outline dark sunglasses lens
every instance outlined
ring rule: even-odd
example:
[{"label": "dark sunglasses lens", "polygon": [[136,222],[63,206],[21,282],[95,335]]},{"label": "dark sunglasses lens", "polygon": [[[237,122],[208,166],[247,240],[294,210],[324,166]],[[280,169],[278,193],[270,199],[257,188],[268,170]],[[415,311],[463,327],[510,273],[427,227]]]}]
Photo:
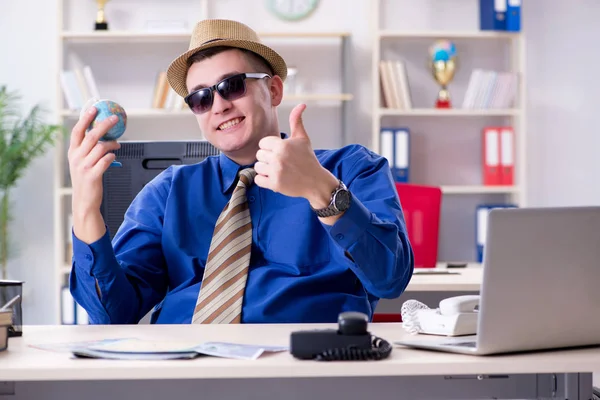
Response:
[{"label": "dark sunglasses lens", "polygon": [[212,102],[212,91],[209,89],[204,89],[198,91],[188,98],[188,105],[193,113],[199,114],[205,112],[211,108]]},{"label": "dark sunglasses lens", "polygon": [[226,100],[234,100],[244,95],[245,91],[245,87],[244,78],[241,76],[233,76],[224,80],[218,84],[217,89],[220,95]]}]

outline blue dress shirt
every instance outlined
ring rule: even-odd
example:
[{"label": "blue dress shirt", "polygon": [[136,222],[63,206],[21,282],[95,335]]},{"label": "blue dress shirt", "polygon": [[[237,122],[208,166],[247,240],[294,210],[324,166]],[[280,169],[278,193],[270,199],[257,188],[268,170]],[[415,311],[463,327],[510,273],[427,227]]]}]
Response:
[{"label": "blue dress shirt", "polygon": [[[414,261],[399,200],[387,160],[360,145],[350,145],[340,149],[314,151],[321,164],[347,185],[352,194],[351,207],[331,226],[321,223],[305,198],[290,197],[253,185],[246,191],[253,226],[251,257],[242,311],[242,323],[303,323],[336,322],[339,312],[360,311],[371,317],[379,299],[397,297],[404,291],[413,273]],[[69,289],[76,300],[89,314],[90,324],[136,324],[152,309],[151,323],[189,324],[197,300],[215,222],[230,197],[240,166],[222,154],[210,157],[196,164],[171,166],[145,186],[132,202],[112,243],[108,232],[96,242],[86,245],[73,234],[73,257]]]}]

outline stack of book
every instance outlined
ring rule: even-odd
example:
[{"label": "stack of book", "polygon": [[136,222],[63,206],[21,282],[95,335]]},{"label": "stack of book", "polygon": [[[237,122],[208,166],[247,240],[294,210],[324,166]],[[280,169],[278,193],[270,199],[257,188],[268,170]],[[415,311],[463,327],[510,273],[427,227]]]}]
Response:
[{"label": "stack of book", "polygon": [[509,72],[502,72],[479,69],[474,69],[471,74],[462,107],[464,109],[505,109],[514,107],[517,93],[518,83],[518,78],[517,74]]},{"label": "stack of book", "polygon": [[71,70],[64,70],[60,72],[60,81],[67,105],[69,110],[80,110],[90,98],[101,99],[91,68],[88,65],[81,68],[75,68]]},{"label": "stack of book", "polygon": [[157,76],[153,92],[152,107],[154,109],[179,110],[185,109],[187,106],[184,101],[183,97],[179,96],[168,84],[166,71],[162,71],[157,74]]},{"label": "stack of book", "polygon": [[380,73],[380,79],[382,98],[382,104],[384,108],[397,109],[412,109],[412,104],[408,79],[406,70],[403,61],[381,60],[379,65]]}]

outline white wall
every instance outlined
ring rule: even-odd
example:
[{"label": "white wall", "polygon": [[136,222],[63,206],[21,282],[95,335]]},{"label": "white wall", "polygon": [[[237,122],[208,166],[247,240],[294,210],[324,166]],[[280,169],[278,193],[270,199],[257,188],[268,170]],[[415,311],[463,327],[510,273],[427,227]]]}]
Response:
[{"label": "white wall", "polygon": [[593,0],[573,0],[569,1],[551,0],[525,0],[528,12],[526,19],[528,70],[528,123],[530,159],[529,181],[530,185],[529,197],[532,204],[549,205],[600,205],[600,136],[598,132],[598,119],[600,84],[597,71],[600,64],[600,53],[594,50],[600,34],[596,22],[600,16],[600,2]]},{"label": "white wall", "polygon": [[[11,239],[17,246],[18,253],[9,264],[9,278],[26,281],[23,304],[25,324],[41,324],[54,322],[54,293],[49,285],[54,282],[53,241],[53,156],[51,152],[36,161],[25,175],[12,195],[14,206],[14,222],[11,228]],[[0,1],[0,84],[8,84],[10,90],[17,90],[21,93],[24,112],[40,101],[52,113],[55,108],[56,90],[55,75],[56,39],[55,35],[57,22],[55,1],[27,0],[23,1]],[[54,121],[51,113],[48,121]]]},{"label": "white wall", "polygon": [[[600,204],[599,162],[592,159],[600,144],[595,127],[597,97],[600,88],[594,68],[600,64],[600,58],[594,46],[600,31],[592,24],[600,18],[600,3],[594,0],[525,0],[523,25],[527,36],[528,147],[529,189],[528,194],[529,205]],[[6,83],[23,94],[25,107],[41,101],[53,110],[56,106],[56,0],[0,1],[0,83]],[[51,323],[54,319],[52,289],[46,287],[46,282],[53,282],[52,153],[36,162],[23,179],[14,194],[16,200],[15,221],[12,230],[15,241],[21,245],[22,253],[11,262],[10,277],[26,280],[25,312],[27,324]],[[290,26],[274,19],[265,12],[261,2],[234,0],[220,0],[212,11],[214,16],[239,19],[250,24],[258,30],[313,29],[347,30],[352,33],[352,70],[358,77],[351,86],[355,99],[350,106],[352,117],[350,140],[369,145],[371,132],[371,44],[368,0],[324,0],[313,18]],[[476,29],[476,0],[452,0],[456,7],[427,0],[419,4],[402,0],[402,7],[412,4],[415,8],[390,20],[403,29],[410,23],[440,24],[438,28]],[[308,128],[316,141],[328,145],[326,133],[338,130],[336,106],[323,111],[309,107],[315,117]],[[115,29],[127,20],[126,5],[141,0],[129,0],[112,4]],[[316,57],[307,52],[297,53],[290,47],[289,55],[316,63],[323,62],[325,50],[319,50]],[[109,72],[99,72],[99,78],[109,85],[110,94],[127,96],[127,92],[112,84]],[[93,20],[93,1],[79,3],[86,15],[81,17]],[[167,60],[172,49],[157,46],[156,51],[161,60]],[[120,65],[116,59],[105,59],[105,67]],[[287,129],[286,108],[282,112],[282,129]],[[88,50],[85,57],[98,61],[92,50]],[[186,7],[185,0],[177,0],[176,7]],[[133,74],[135,69],[124,66],[125,73]],[[334,63],[336,54],[332,53],[327,62]],[[153,76],[154,71],[146,70],[144,76]],[[334,15],[340,19],[334,22],[330,17]],[[137,60],[136,68],[144,64]],[[460,80],[457,86],[460,94]]]}]

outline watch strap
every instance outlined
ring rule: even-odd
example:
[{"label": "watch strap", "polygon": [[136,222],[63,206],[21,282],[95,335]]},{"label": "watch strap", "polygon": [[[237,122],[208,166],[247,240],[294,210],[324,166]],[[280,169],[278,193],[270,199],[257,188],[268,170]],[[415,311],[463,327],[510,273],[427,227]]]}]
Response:
[{"label": "watch strap", "polygon": [[341,213],[346,210],[340,210],[336,207],[335,202],[335,197],[338,192],[342,190],[348,190],[344,183],[340,180],[338,180],[339,184],[332,192],[330,202],[328,206],[320,209],[316,209],[311,206],[311,208],[319,217],[323,218],[337,215]]}]

